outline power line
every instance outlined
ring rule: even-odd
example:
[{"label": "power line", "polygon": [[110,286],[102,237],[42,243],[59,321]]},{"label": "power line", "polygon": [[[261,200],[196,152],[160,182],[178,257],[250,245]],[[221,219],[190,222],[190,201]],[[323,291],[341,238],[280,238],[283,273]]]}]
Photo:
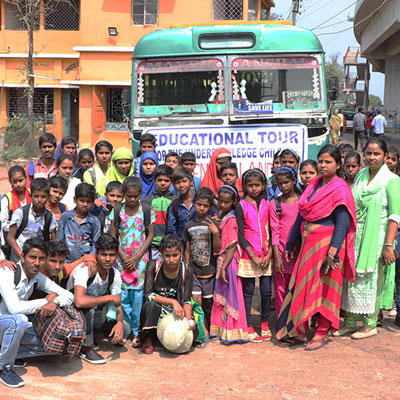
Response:
[{"label": "power line", "polygon": [[343,23],[346,23],[351,22],[347,19],[345,20],[343,20],[339,22],[328,25],[318,28],[319,29],[325,29],[329,27],[335,26]]},{"label": "power line", "polygon": [[317,34],[317,36],[330,35],[335,34],[339,34],[348,30],[352,29],[354,27],[352,26],[350,27],[339,31],[333,32],[321,33]]},{"label": "power line", "polygon": [[327,22],[329,22],[334,18],[342,13],[357,3],[357,1],[354,2],[336,14],[320,24],[315,27],[311,29],[312,31],[316,29]]},{"label": "power line", "polygon": [[[303,10],[302,17],[303,18],[305,18],[310,16],[314,14],[319,11],[320,11],[320,9],[326,6],[332,2],[332,0],[329,0],[329,1],[321,6],[321,7],[306,15],[305,16],[305,12]],[[319,0],[317,4],[323,0]]]}]

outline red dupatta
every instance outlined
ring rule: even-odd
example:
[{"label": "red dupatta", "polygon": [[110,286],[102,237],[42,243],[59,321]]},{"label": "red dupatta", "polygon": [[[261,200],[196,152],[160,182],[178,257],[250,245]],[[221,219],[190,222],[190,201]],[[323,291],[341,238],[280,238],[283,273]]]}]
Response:
[{"label": "red dupatta", "polygon": [[312,198],[308,201],[309,196],[311,195],[322,179],[322,177],[318,177],[311,181],[302,195],[299,200],[298,206],[300,214],[306,221],[313,222],[328,217],[338,206],[343,205],[346,207],[351,217],[350,226],[346,235],[345,244],[344,277],[352,283],[355,279],[355,262],[354,243],[356,228],[356,212],[354,199],[351,191],[349,187],[343,179],[336,177],[325,185],[319,188]]},{"label": "red dupatta", "polygon": [[218,158],[225,157],[232,157],[230,151],[225,148],[219,148],[213,152],[206,172],[204,177],[199,187],[207,187],[211,189],[214,193],[218,192],[219,187],[223,185],[222,181],[218,178],[217,171],[217,167],[216,162]]}]

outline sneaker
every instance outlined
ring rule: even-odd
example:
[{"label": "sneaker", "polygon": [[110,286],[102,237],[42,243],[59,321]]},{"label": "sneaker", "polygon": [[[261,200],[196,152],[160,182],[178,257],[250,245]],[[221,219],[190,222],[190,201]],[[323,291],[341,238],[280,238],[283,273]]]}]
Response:
[{"label": "sneaker", "polygon": [[255,332],[253,327],[251,326],[249,327],[248,328],[248,334],[249,342],[254,343],[262,343],[263,339]]},{"label": "sneaker", "polygon": [[368,329],[369,328],[358,331],[352,334],[351,337],[353,339],[361,339],[368,338],[374,336],[378,334],[378,332],[377,328],[372,328]]},{"label": "sneaker", "polygon": [[92,349],[84,353],[84,352],[81,351],[79,352],[78,357],[92,364],[102,364],[106,363],[106,361],[98,352],[93,349]]},{"label": "sneaker", "polygon": [[5,385],[9,387],[16,388],[24,386],[24,382],[16,373],[13,369],[11,365],[6,365],[0,373],[0,381]]},{"label": "sneaker", "polygon": [[27,364],[25,360],[23,359],[17,359],[19,360],[15,360],[13,366],[15,368],[24,368]]},{"label": "sneaker", "polygon": [[272,334],[269,328],[268,322],[262,322],[261,325],[261,339],[264,341],[270,341],[272,337]]},{"label": "sneaker", "polygon": [[397,316],[397,309],[396,304],[388,314],[389,317],[393,317],[392,318]]}]

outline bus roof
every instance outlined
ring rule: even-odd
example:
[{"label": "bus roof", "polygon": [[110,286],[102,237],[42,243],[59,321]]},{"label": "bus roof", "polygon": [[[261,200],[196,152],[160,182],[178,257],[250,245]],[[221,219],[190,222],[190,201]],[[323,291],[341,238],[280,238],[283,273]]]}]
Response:
[{"label": "bus roof", "polygon": [[[285,24],[280,25],[276,24],[271,25],[263,24],[242,24],[240,25],[218,25],[196,26],[163,30],[153,32],[141,38],[135,47],[133,58],[145,58],[172,57],[200,55],[243,54],[269,53],[273,54],[286,53],[322,53],[323,49],[319,40],[315,34],[309,30],[295,26],[289,26]],[[200,36],[205,35],[209,38],[223,34],[226,39],[232,34],[237,36],[243,34],[248,36],[251,35],[256,39],[254,45],[249,48],[234,47],[230,48],[224,47],[216,49],[205,49],[200,47],[199,42]]]}]

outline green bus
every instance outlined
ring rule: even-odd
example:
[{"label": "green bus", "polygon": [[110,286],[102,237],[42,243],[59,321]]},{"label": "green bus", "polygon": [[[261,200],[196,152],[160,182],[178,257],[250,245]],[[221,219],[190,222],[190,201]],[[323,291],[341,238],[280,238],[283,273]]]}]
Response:
[{"label": "green bus", "polygon": [[325,82],[323,47],[315,34],[308,30],[291,25],[284,21],[273,21],[266,23],[182,27],[152,32],[138,41],[133,54],[131,124],[134,153],[141,134],[150,133],[157,137],[157,152],[160,162],[170,150],[179,153],[190,151],[196,154],[198,162],[196,173],[202,177],[207,167],[210,156],[214,150],[223,147],[230,151],[241,172],[248,168],[259,167],[269,174],[274,154],[283,148],[293,148],[302,159],[315,158],[319,149],[329,142],[327,93]]}]

